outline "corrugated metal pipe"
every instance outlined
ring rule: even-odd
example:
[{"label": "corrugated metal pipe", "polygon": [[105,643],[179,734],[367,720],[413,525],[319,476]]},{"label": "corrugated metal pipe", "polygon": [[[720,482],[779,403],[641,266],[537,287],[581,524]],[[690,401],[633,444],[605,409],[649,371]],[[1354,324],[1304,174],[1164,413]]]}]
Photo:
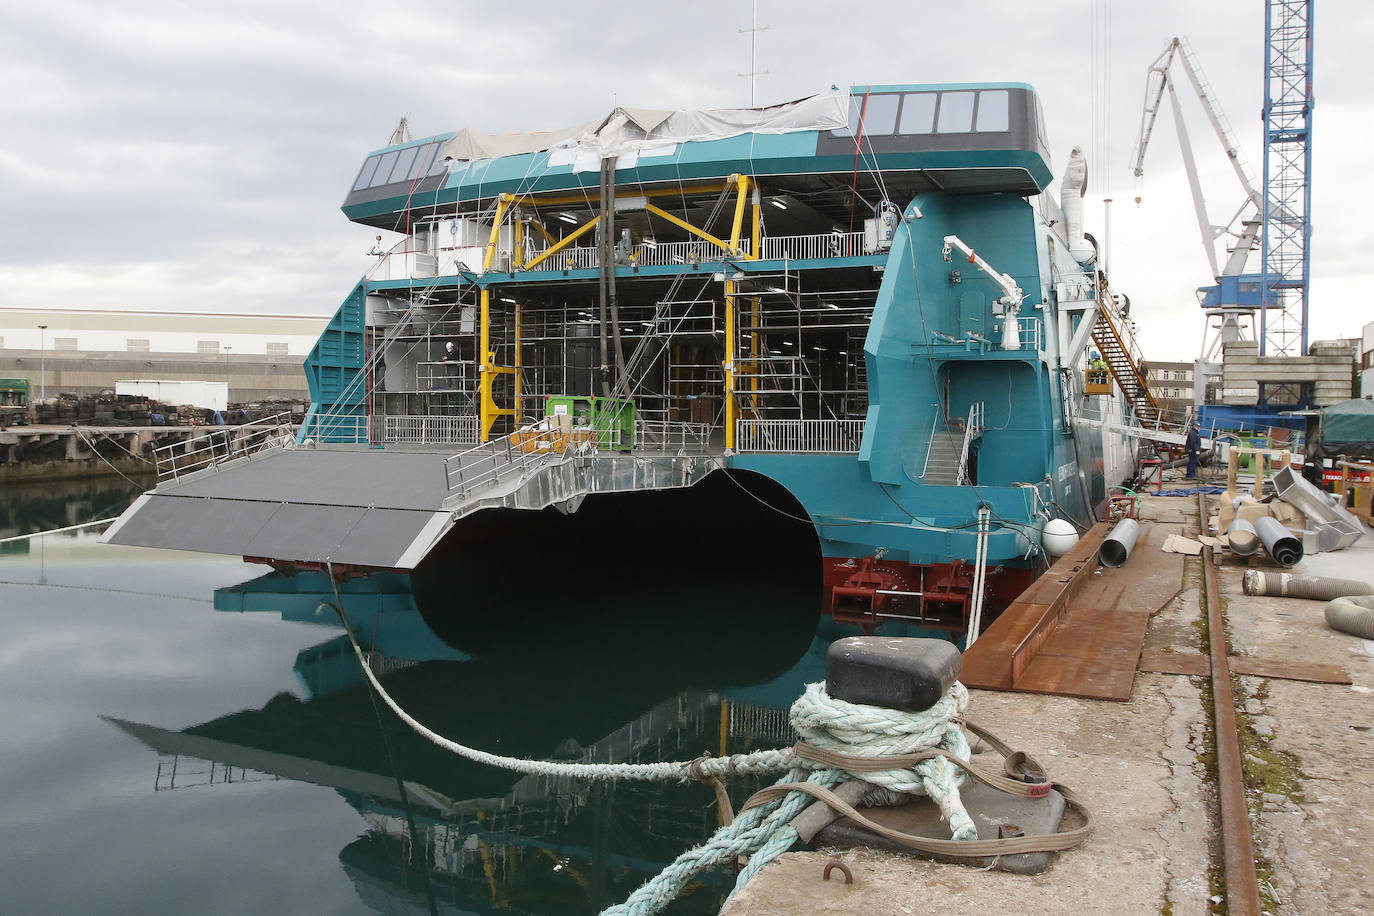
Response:
[{"label": "corrugated metal pipe", "polygon": [[1133,519],[1122,519],[1103,542],[1099,550],[1099,557],[1101,565],[1112,568],[1120,567],[1126,562],[1139,534],[1139,523]]},{"label": "corrugated metal pipe", "polygon": [[1253,524],[1243,519],[1236,519],[1228,527],[1226,533],[1228,546],[1231,552],[1240,556],[1251,556],[1260,548],[1260,539]]},{"label": "corrugated metal pipe", "polygon": [[1342,597],[1328,602],[1325,611],[1325,620],[1331,628],[1366,639],[1374,639],[1374,594],[1354,597]]},{"label": "corrugated metal pipe", "polygon": [[1254,526],[1266,550],[1274,561],[1286,568],[1292,567],[1302,560],[1303,550],[1301,540],[1296,537],[1277,521],[1268,517],[1259,517],[1254,521]]},{"label": "corrugated metal pipe", "polygon": [[1374,586],[1358,580],[1299,575],[1288,573],[1267,572],[1260,570],[1246,570],[1243,579],[1243,590],[1246,595],[1290,597],[1324,601],[1350,596],[1374,595]]}]

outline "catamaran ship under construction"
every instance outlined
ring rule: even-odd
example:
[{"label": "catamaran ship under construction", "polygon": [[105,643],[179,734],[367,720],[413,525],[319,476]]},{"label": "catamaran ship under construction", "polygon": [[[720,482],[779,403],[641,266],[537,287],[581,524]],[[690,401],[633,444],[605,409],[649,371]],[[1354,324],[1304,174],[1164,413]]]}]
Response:
[{"label": "catamaran ship under construction", "polygon": [[[482,509],[571,511],[606,494],[691,487],[718,472],[785,512],[811,521],[823,560],[823,606],[842,619],[875,624],[887,616],[961,630],[971,613],[1010,602],[1057,552],[1044,527],[1082,526],[1134,466],[1133,432],[1158,420],[1121,298],[1111,292],[1081,225],[1086,167],[1075,149],[1055,202],[1039,101],[1027,84],[867,85],[764,109],[696,111],[620,109],[584,128],[494,137],[467,130],[394,144],[367,155],[342,204],[350,220],[404,236],[347,295],[305,364],[313,405],[294,439],[285,424],[238,427],[158,454],[159,481],[104,535],[107,542],[217,552],[293,567],[411,570],[454,529],[482,524]],[[1099,379],[1087,364],[1091,348],[1109,364]]]}]

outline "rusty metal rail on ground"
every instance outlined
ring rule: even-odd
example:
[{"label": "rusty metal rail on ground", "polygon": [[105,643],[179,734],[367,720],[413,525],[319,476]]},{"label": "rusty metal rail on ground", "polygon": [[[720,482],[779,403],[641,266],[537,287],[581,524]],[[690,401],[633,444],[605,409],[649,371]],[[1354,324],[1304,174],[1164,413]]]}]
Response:
[{"label": "rusty metal rail on ground", "polygon": [[[1205,598],[1207,609],[1209,651],[1213,692],[1213,725],[1215,738],[1227,909],[1234,916],[1247,916],[1260,913],[1258,878],[1255,866],[1253,840],[1246,795],[1234,698],[1228,661],[1227,638],[1221,607],[1221,601],[1211,547],[1204,546],[1202,556]],[[1199,518],[1206,519],[1206,496],[1199,496]]]}]

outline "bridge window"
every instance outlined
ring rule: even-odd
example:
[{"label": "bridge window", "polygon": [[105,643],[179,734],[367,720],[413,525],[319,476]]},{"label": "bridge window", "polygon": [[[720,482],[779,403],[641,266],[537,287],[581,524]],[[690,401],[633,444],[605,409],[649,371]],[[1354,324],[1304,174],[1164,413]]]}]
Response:
[{"label": "bridge window", "polygon": [[381,155],[379,163],[375,174],[368,187],[375,187],[385,184],[389,182],[390,175],[398,156],[398,151],[392,151]]},{"label": "bridge window", "polygon": [[289,355],[289,345],[284,342],[267,342],[265,349],[266,355],[283,357]]},{"label": "bridge window", "polygon": [[390,179],[391,183],[402,181],[408,176],[409,172],[415,161],[418,151],[418,147],[411,147],[398,151],[398,157]]},{"label": "bridge window", "polygon": [[431,177],[443,173],[448,169],[449,161],[443,157],[442,151],[447,141],[441,141],[435,144],[434,162],[429,171],[428,175]]},{"label": "bridge window", "polygon": [[942,93],[937,129],[938,133],[971,133],[975,95],[972,91]]},{"label": "bridge window", "polygon": [[199,340],[197,343],[197,353],[202,354],[218,354],[220,350],[220,345],[218,340]]},{"label": "bridge window", "polygon": [[380,156],[373,156],[368,158],[365,162],[353,187],[354,192],[368,186],[376,172]]},{"label": "bridge window", "polygon": [[1009,130],[1009,93],[1005,90],[985,90],[979,92],[976,125],[977,132],[1004,132]]},{"label": "bridge window", "polygon": [[846,127],[834,129],[831,134],[838,137],[853,137],[859,133],[862,119],[862,135],[890,135],[894,131],[898,106],[901,99],[900,94],[889,94],[851,95],[849,121]]},{"label": "bridge window", "polygon": [[437,148],[437,144],[428,144],[420,149],[420,154],[417,158],[413,167],[406,176],[410,179],[415,179],[425,173]]},{"label": "bridge window", "polygon": [[900,134],[932,134],[937,93],[909,93],[904,96],[902,107],[899,129]]}]

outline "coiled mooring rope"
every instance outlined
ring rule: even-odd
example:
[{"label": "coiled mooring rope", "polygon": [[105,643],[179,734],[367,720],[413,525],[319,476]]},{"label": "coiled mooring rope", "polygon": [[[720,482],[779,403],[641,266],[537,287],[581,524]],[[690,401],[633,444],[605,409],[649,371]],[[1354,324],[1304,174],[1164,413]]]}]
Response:
[{"label": "coiled mooring rope", "polygon": [[[408,714],[389,695],[371,669],[347,618],[335,583],[332,607],[339,617],[367,680],[390,709],[423,738],[468,760],[526,774],[594,779],[677,780],[695,779],[717,785],[718,800],[724,795],[717,777],[729,775],[757,775],[787,771],[782,781],[753,795],[739,814],[701,845],[686,852],[620,904],[603,911],[612,916],[644,916],[663,909],[694,876],[709,868],[751,857],[737,879],[731,897],[763,867],[793,846],[800,836],[790,821],[815,798],[870,830],[920,851],[975,857],[1066,849],[1082,841],[1092,829],[1091,816],[1068,787],[1053,785],[1085,818],[1083,826],[1049,836],[981,840],[958,792],[965,773],[1002,792],[1029,797],[1044,797],[1052,787],[1033,760],[1011,750],[989,733],[963,720],[969,693],[957,680],[929,710],[911,712],[851,703],[829,696],[823,683],[809,684],[790,710],[790,721],[802,739],[795,747],[716,758],[708,755],[689,761],[637,764],[552,762],[502,756],[468,747],[434,732]],[[911,836],[874,823],[829,790],[856,777],[872,787],[865,799],[871,804],[899,804],[921,794],[930,797],[951,827],[951,841]],[[971,749],[960,725],[967,726],[1007,759],[1004,776],[987,773],[969,763]]]}]

